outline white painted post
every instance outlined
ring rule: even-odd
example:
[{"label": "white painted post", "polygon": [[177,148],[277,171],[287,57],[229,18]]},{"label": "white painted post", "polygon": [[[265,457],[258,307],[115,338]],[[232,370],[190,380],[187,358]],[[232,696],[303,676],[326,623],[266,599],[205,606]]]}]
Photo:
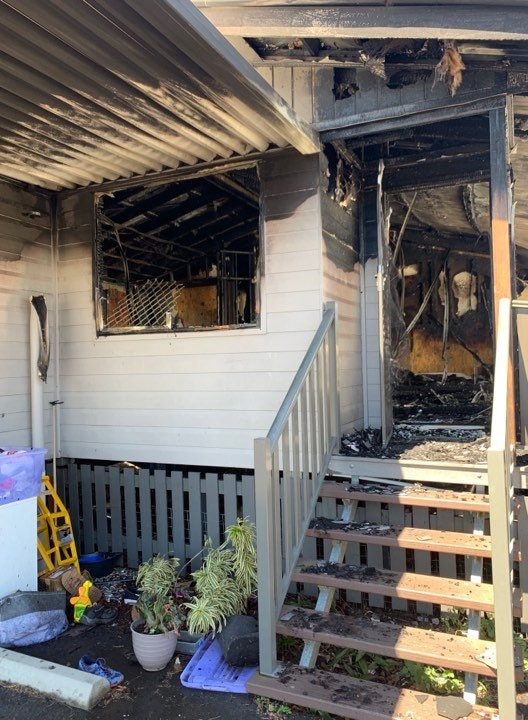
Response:
[{"label": "white painted post", "polygon": [[276,605],[277,589],[275,581],[275,553],[281,553],[280,547],[274,548],[275,530],[275,522],[280,522],[280,518],[274,518],[272,510],[276,505],[273,501],[275,489],[273,485],[271,443],[269,438],[257,438],[254,442],[255,464],[255,486],[257,553],[259,632],[259,652],[260,674],[271,676],[277,672],[276,631]]},{"label": "white painted post", "polygon": [[329,392],[330,406],[331,428],[330,436],[337,438],[337,446],[339,446],[341,435],[341,426],[338,365],[338,349],[337,326],[338,314],[337,303],[333,301],[326,303],[325,307],[329,309],[333,309],[334,317],[328,331],[329,355],[330,390]]},{"label": "white painted post", "polygon": [[509,368],[511,360],[511,299],[503,298],[499,302],[498,314],[491,437],[488,453],[489,500],[490,508],[490,525],[492,540],[492,564],[494,595],[498,698],[500,720],[513,720],[517,717],[513,627],[512,589],[513,581],[512,539],[511,534],[512,498],[511,466],[512,457],[508,408],[509,388]]}]

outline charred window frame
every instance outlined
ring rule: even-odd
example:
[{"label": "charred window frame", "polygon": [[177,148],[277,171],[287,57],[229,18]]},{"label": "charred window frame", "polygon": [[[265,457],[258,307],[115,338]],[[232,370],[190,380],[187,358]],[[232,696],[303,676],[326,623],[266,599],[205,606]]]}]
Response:
[{"label": "charred window frame", "polygon": [[220,174],[153,185],[144,184],[95,196],[94,276],[97,331],[100,335],[198,331],[258,327],[260,323],[260,228],[258,167],[254,166]]}]

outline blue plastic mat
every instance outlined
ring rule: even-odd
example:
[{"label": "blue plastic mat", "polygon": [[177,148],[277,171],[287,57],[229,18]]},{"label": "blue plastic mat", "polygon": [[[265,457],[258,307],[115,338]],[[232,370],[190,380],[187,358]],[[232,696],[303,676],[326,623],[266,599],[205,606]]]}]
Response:
[{"label": "blue plastic mat", "polygon": [[218,641],[208,637],[203,642],[181,674],[181,683],[186,687],[197,689],[225,692],[240,693],[246,693],[246,684],[258,667],[233,667],[224,660]]}]

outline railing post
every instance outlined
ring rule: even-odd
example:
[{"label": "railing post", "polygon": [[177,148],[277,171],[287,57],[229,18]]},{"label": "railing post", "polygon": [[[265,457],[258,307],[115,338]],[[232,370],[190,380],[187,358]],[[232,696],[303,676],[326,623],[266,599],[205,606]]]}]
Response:
[{"label": "railing post", "polygon": [[492,565],[494,597],[498,700],[499,716],[508,720],[517,718],[516,709],[516,691],[513,626],[512,592],[513,572],[511,557],[511,538],[510,529],[511,497],[508,491],[509,477],[509,453],[489,449],[488,455],[489,496],[490,508],[490,525],[492,540]]},{"label": "railing post", "polygon": [[325,309],[329,309],[333,310],[334,317],[328,331],[329,355],[329,376],[330,380],[329,397],[330,407],[331,429],[330,436],[337,438],[338,445],[341,437],[341,423],[338,372],[338,352],[337,329],[338,314],[337,305],[335,301],[325,303]]},{"label": "railing post", "polygon": [[[340,437],[340,412],[338,391],[336,313],[335,302],[326,306],[322,320],[266,437],[254,440],[257,547],[257,573],[259,600],[259,658],[261,675],[274,676],[278,669],[276,646],[276,621],[289,585],[291,575],[302,548],[302,541],[316,505],[319,487],[327,470],[334,441]],[[304,486],[300,483],[299,456],[299,396],[301,400],[300,406],[307,415],[302,419],[303,447],[302,453]],[[303,466],[308,454],[308,435],[311,448],[311,483],[307,481],[308,468]],[[282,450],[283,492],[281,496],[279,457]],[[290,428],[293,433],[293,463],[290,463]]]},{"label": "railing post", "polygon": [[280,518],[274,518],[273,511],[274,506],[273,497],[274,493],[273,480],[271,443],[269,438],[256,438],[254,442],[255,468],[255,493],[256,511],[257,555],[259,634],[259,654],[260,674],[272,676],[277,670],[276,631],[276,601],[277,595],[275,554],[282,549],[274,547],[275,532],[274,523],[280,522]]},{"label": "railing post", "polygon": [[509,298],[504,298],[499,301],[494,376],[493,405],[490,446],[487,453],[488,465],[489,512],[492,541],[492,566],[494,597],[497,674],[499,717],[505,720],[517,718],[516,705],[516,692],[513,626],[513,614],[512,501],[512,472],[513,448],[510,439],[512,434],[510,426],[509,401],[511,354],[511,302]]}]

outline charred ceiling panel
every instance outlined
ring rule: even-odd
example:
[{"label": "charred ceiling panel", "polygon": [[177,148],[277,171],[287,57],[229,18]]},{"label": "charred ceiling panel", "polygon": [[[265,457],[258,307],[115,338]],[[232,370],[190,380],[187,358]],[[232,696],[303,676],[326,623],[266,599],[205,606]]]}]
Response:
[{"label": "charred ceiling panel", "polygon": [[255,325],[258,321],[259,211],[259,186],[256,168],[152,187],[141,186],[98,196],[96,209],[97,221],[96,256],[99,331],[104,332],[128,332],[194,329],[208,327],[241,326]]}]

